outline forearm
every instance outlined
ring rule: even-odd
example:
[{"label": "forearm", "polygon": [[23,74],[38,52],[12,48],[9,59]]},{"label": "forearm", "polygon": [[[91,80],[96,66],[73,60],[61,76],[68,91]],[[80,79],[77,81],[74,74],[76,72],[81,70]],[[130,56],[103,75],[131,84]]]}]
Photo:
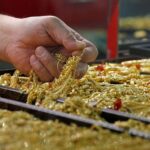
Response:
[{"label": "forearm", "polygon": [[2,15],[0,15],[0,60],[8,61],[7,60],[6,51],[5,51],[7,47],[12,39],[15,31],[16,31],[17,25],[16,23],[18,19],[13,17]]}]

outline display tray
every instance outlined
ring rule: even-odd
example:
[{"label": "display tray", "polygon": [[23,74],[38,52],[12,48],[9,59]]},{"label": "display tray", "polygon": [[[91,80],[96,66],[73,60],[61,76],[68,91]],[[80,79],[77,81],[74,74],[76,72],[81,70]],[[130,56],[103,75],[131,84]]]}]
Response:
[{"label": "display tray", "polygon": [[143,40],[139,39],[141,40],[138,39],[134,40],[136,39],[132,38],[127,42],[122,42],[122,44],[119,44],[119,50],[128,50],[129,48],[129,47],[137,45],[142,45],[149,44],[150,43],[150,39]]},{"label": "display tray", "polygon": [[[80,117],[80,116],[69,114],[57,111],[50,110],[42,108],[29,104],[19,102],[12,99],[10,99],[0,98],[0,109],[5,109],[13,111],[24,111],[29,113],[42,120],[59,120],[59,121],[67,124],[71,124],[73,123],[78,125],[79,126],[91,127],[92,126],[98,126],[109,130],[113,132],[120,133],[122,133],[127,132],[129,135],[134,136],[140,137],[145,139],[150,140],[150,134],[148,133],[147,133],[133,129],[134,128],[128,129],[128,130],[117,126],[111,123],[106,122],[102,121],[97,121],[92,119]],[[111,112],[109,115],[110,115],[111,118]]]},{"label": "display tray", "polygon": [[142,122],[146,124],[150,124],[150,119],[144,117],[140,117],[130,113],[123,112],[110,109],[103,109],[101,112],[101,117],[105,118],[106,121],[107,119],[107,121],[112,123],[116,121],[125,121],[131,119],[136,120]]},{"label": "display tray", "polygon": [[[89,127],[95,125],[93,126],[98,126],[109,130],[117,133],[121,133],[128,132],[128,134],[132,136],[136,136],[150,140],[150,134],[148,133],[143,132],[130,128],[128,130],[124,128],[119,127],[113,124],[116,121],[124,121],[130,119],[136,120],[140,122],[142,122],[146,124],[150,124],[150,119],[148,118],[141,117],[128,113],[126,113],[109,109],[104,109],[100,112],[100,116],[106,120],[107,121],[98,121],[93,119],[85,118],[75,115],[69,114],[62,112],[51,110],[50,110],[36,106],[31,104],[27,104],[26,102],[27,94],[20,91],[20,90],[4,86],[0,86],[0,96],[1,94],[0,101],[0,109],[7,109],[13,111],[25,111],[29,113],[42,120],[58,120],[67,124],[75,123],[76,124],[80,126],[84,126]],[[119,62],[118,63],[126,60],[137,59],[143,58],[141,57],[126,57],[124,58],[120,58],[113,60],[100,60],[102,61],[97,60],[97,61],[93,63],[115,62]],[[13,74],[14,70],[15,69],[11,69],[9,70],[0,70],[0,74],[9,73]],[[56,101],[63,104],[63,100],[58,100]]]},{"label": "display tray", "polygon": [[[147,124],[150,124],[150,119],[142,117],[137,116],[130,113],[127,113],[114,110],[110,109],[103,109],[100,113],[101,117],[108,121],[108,122],[112,123],[116,121],[120,121],[118,120],[124,121],[130,119],[136,120]],[[27,94],[22,92],[17,89],[12,88],[3,86],[0,86],[0,93],[1,97],[9,99],[15,101],[26,103]],[[57,101],[58,103],[62,103],[65,101],[62,99],[58,99]],[[14,102],[13,104],[15,104]]]},{"label": "display tray", "polygon": [[[95,64],[103,64],[108,62],[109,63],[120,63],[124,61],[133,60],[143,59],[148,58],[143,55],[139,56],[141,55],[136,55],[134,54],[132,55],[119,57],[115,59],[99,59],[93,62],[89,63],[90,65]],[[0,73],[1,75],[1,71]]]},{"label": "display tray", "polygon": [[24,103],[17,101],[16,101],[12,99],[0,98],[0,108],[3,109],[7,109],[13,111],[25,111],[29,113],[42,120],[58,120],[67,124],[74,123],[80,126],[85,126],[89,127],[94,125],[97,126],[108,129],[115,132],[119,133],[124,132],[124,129],[116,126],[110,123],[105,122],[101,121],[97,121],[92,119],[85,118],[75,115],[65,113],[57,111],[51,110],[50,110],[33,105]]},{"label": "display tray", "polygon": [[0,69],[0,75],[1,75],[5,73],[10,73],[12,76],[13,72],[14,74],[15,68],[11,68],[13,69]]},{"label": "display tray", "polygon": [[17,89],[12,88],[0,85],[0,96],[3,97],[12,99],[17,100],[21,102],[26,102],[27,96],[27,94]]},{"label": "display tray", "polygon": [[133,54],[139,56],[150,57],[150,42],[148,43],[140,45],[142,44],[139,44],[130,46],[129,49],[131,56]]},{"label": "display tray", "polygon": [[[137,120],[138,121],[148,124],[150,124],[150,119],[142,117],[139,117],[130,113],[127,113],[114,110],[110,109],[103,109],[100,113],[101,117],[108,121],[108,122],[112,123],[116,121],[125,121],[129,119]],[[5,98],[6,100],[6,97],[9,101],[9,99],[13,101],[18,101],[19,103],[21,102],[26,103],[27,94],[20,91],[20,90],[4,86],[0,86],[0,93],[1,97]],[[56,101],[59,103],[63,103],[65,101],[62,99],[57,99]],[[14,102],[13,104],[15,104]]]},{"label": "display tray", "polygon": [[[121,28],[120,30],[119,28],[119,36],[120,34],[119,43],[119,50],[126,50],[130,47],[129,46],[139,45],[148,44],[150,43],[150,30],[148,29],[134,29],[130,28],[126,29]],[[138,33],[139,31],[139,34],[144,34],[146,35],[142,35],[141,37],[136,37],[136,33]]]}]

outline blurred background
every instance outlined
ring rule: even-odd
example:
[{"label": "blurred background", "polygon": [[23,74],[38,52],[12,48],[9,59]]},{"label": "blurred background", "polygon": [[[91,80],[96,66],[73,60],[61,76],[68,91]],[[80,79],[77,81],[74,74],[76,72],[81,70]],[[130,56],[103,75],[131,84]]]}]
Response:
[{"label": "blurred background", "polygon": [[[11,15],[17,17],[41,16],[42,15],[54,15],[60,18],[73,28],[75,29],[86,38],[93,42],[97,47],[99,51],[98,59],[103,59],[105,58],[110,59],[114,59],[120,57],[124,52],[125,46],[132,43],[144,41],[148,41],[150,37],[150,0],[89,0],[20,0],[0,0],[0,13],[5,14]],[[0,64],[0,68],[6,68],[11,66],[7,64],[7,65],[1,62]]]},{"label": "blurred background", "polygon": [[133,16],[131,17],[138,16],[144,16],[149,14],[150,12],[150,6],[149,8],[150,4],[150,1],[148,0],[120,0],[120,16],[123,17],[129,17]]},{"label": "blurred background", "polygon": [[132,55],[130,54],[146,57],[150,57],[150,6],[150,1],[148,0],[120,0],[120,11],[119,26],[118,39],[119,51],[117,52],[121,53],[119,54],[127,52],[128,55]]},{"label": "blurred background", "polygon": [[119,30],[121,33],[125,33],[121,35],[120,36],[120,42],[124,42],[126,41],[121,41],[123,39],[127,41],[134,40],[144,40],[148,38],[150,38],[150,6],[150,1],[148,0],[121,0],[120,3],[120,9]]}]

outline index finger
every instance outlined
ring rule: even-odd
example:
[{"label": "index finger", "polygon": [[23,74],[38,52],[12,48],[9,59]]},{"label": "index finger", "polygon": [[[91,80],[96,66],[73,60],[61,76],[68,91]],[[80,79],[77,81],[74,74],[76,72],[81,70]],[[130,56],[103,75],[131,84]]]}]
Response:
[{"label": "index finger", "polygon": [[86,63],[90,62],[95,61],[98,55],[98,51],[95,45],[91,43],[88,41],[87,42],[87,47],[83,49],[82,58],[81,57],[82,61],[82,62],[86,62]]},{"label": "index finger", "polygon": [[87,40],[78,33],[72,29],[72,33],[76,36],[77,39],[85,43],[86,45],[82,52],[82,55],[81,52],[77,51],[76,51],[71,54],[76,55],[81,55],[82,62],[88,63],[89,62],[95,61],[98,55],[98,51],[95,45],[91,42]]},{"label": "index finger", "polygon": [[48,33],[50,37],[51,36],[56,43],[65,47],[67,50],[73,52],[71,51],[81,50],[85,48],[85,42],[83,41],[78,40],[74,34],[72,32],[71,28],[63,22],[63,21],[56,17],[52,16],[50,16],[47,20],[45,25],[47,33]]},{"label": "index finger", "polygon": [[82,52],[80,51],[76,51],[71,54],[74,56],[81,56],[81,61],[86,63],[90,62],[95,61],[98,55],[98,51],[95,45],[90,42],[86,40],[86,42],[87,46],[84,48]]}]

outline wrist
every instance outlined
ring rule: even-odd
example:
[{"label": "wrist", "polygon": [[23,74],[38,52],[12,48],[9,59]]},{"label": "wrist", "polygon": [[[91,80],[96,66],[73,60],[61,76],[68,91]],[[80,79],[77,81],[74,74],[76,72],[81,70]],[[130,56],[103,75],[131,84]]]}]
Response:
[{"label": "wrist", "polygon": [[0,60],[7,61],[9,62],[7,55],[6,50],[10,43],[12,43],[12,42],[17,31],[17,27],[20,21],[19,20],[21,19],[16,18],[3,15],[0,15]]}]

